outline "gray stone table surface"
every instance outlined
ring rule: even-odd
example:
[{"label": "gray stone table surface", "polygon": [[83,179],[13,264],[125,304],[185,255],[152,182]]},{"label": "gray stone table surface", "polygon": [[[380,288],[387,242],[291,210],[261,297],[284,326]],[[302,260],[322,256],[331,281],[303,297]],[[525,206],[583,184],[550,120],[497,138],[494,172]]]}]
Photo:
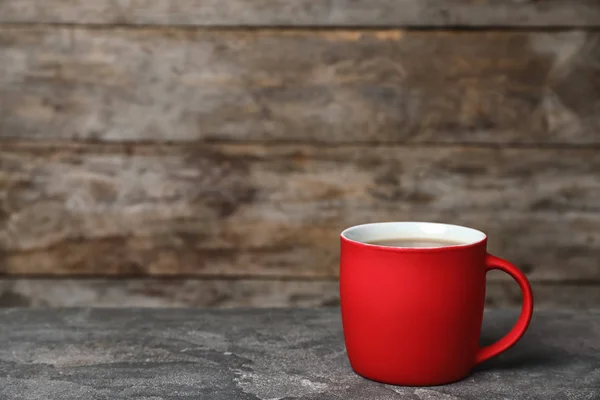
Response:
[{"label": "gray stone table surface", "polygon": [[[11,309],[0,311],[0,399],[212,399],[266,400],[317,399],[329,400],[383,399],[447,400],[458,399],[600,399],[600,311],[575,312],[563,311],[536,313],[528,332],[519,344],[500,356],[476,368],[466,380],[451,385],[419,388],[386,385],[366,380],[353,373],[346,358],[339,309],[303,310],[228,310],[216,311],[165,309],[108,310],[104,309]],[[507,332],[516,318],[518,311],[486,311],[482,342],[491,342]]]}]

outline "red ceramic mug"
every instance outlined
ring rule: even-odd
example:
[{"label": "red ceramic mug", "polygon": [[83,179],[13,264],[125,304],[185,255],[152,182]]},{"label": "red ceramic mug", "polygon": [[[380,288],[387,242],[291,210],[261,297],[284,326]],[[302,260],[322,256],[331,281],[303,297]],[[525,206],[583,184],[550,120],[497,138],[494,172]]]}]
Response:
[{"label": "red ceramic mug", "polygon": [[[347,352],[352,368],[360,375],[373,380],[392,384],[414,386],[438,385],[460,380],[468,375],[472,367],[504,351],[516,343],[527,329],[533,312],[533,297],[531,287],[524,274],[511,263],[486,253],[486,234],[474,229],[448,224],[416,222],[389,222],[360,225],[344,230],[341,235],[340,290],[342,319]],[[523,294],[523,301],[521,313],[516,324],[506,336],[493,344],[480,349],[479,343],[485,298],[486,272],[492,269],[499,269],[511,275],[518,282]],[[421,239],[460,242],[460,244],[440,247],[388,247],[368,243],[391,238],[396,239]]]}]

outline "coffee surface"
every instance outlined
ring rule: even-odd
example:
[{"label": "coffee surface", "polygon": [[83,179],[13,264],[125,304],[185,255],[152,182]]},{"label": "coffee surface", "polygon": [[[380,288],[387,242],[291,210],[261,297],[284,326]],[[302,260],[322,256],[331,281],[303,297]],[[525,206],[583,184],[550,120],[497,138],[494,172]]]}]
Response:
[{"label": "coffee surface", "polygon": [[465,243],[456,241],[428,238],[391,238],[389,239],[385,239],[366,242],[369,244],[381,246],[393,247],[412,248],[431,248],[451,246],[462,245]]}]

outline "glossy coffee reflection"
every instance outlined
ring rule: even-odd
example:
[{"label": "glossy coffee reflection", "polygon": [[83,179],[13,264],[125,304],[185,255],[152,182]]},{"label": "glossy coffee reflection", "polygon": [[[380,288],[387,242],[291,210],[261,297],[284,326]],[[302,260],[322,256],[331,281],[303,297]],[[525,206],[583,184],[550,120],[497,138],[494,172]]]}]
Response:
[{"label": "glossy coffee reflection", "polygon": [[389,239],[385,239],[372,241],[368,241],[367,244],[390,247],[409,248],[431,248],[453,246],[459,245],[463,245],[465,243],[457,241],[437,239],[431,238],[391,238]]}]

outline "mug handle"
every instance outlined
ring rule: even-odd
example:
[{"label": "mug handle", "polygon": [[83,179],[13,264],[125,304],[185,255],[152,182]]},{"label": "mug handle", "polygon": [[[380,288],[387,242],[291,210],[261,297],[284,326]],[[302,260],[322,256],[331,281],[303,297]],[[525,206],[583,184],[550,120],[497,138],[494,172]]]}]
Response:
[{"label": "mug handle", "polygon": [[477,354],[475,363],[478,364],[505,351],[516,343],[523,335],[527,329],[532,317],[533,309],[533,293],[529,282],[524,273],[519,270],[515,265],[503,259],[487,254],[485,262],[486,264],[486,272],[493,269],[498,269],[507,273],[513,277],[520,286],[523,296],[523,301],[520,315],[516,323],[508,334],[493,344],[480,348]]}]

